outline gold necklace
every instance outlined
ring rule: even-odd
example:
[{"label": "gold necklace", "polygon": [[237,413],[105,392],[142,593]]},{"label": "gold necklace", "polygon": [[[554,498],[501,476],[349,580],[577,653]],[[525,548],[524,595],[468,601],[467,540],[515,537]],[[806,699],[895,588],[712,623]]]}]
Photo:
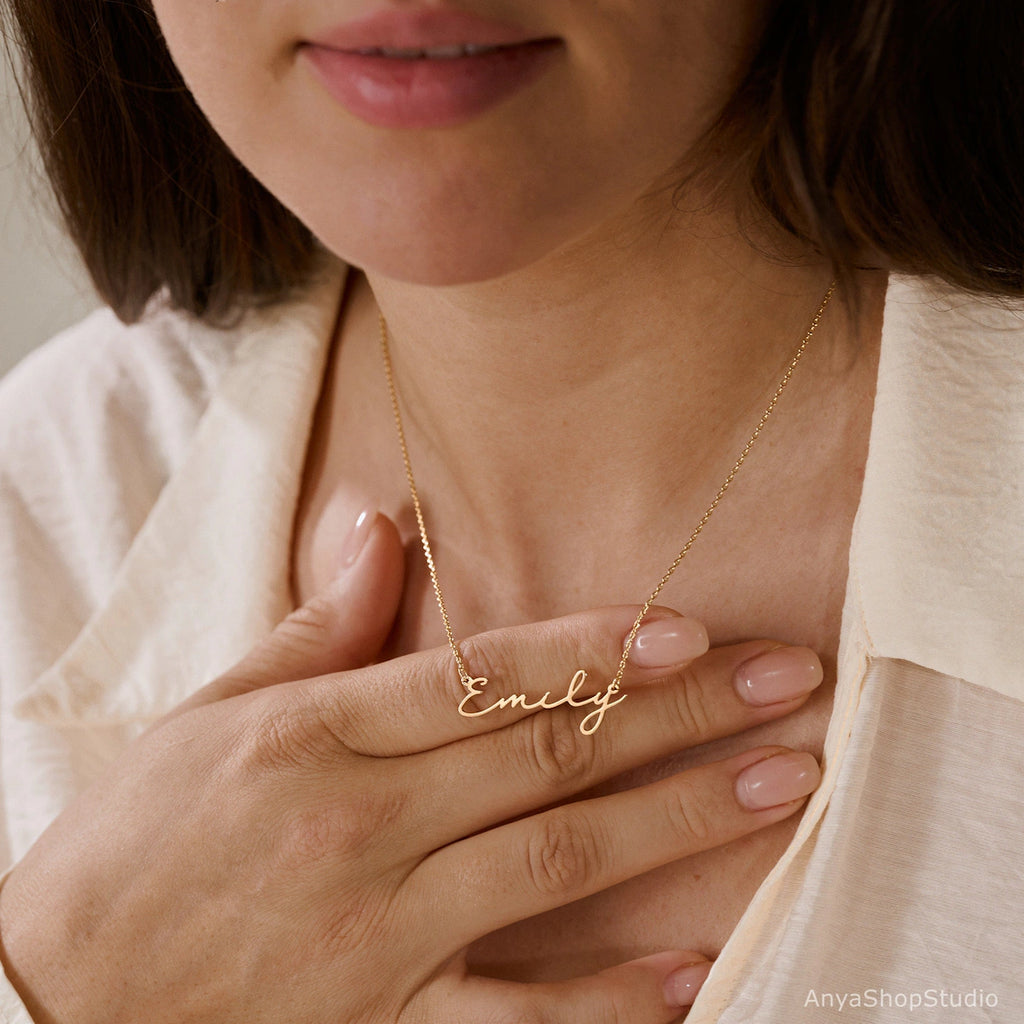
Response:
[{"label": "gold necklace", "polygon": [[643,604],[625,640],[615,676],[606,689],[591,696],[579,697],[588,675],[582,668],[574,674],[564,695],[555,698],[547,691],[542,697],[532,699],[526,694],[514,694],[497,699],[488,706],[471,710],[467,707],[476,698],[482,695],[488,682],[487,677],[474,677],[469,673],[456,640],[442,592],[413,472],[400,409],[389,348],[388,327],[383,313],[379,314],[380,341],[385,375],[408,484],[432,586],[461,681],[466,693],[458,705],[459,715],[475,718],[509,707],[519,707],[525,710],[550,709],[565,705],[580,707],[593,705],[594,709],[580,721],[579,730],[588,736],[600,727],[608,710],[625,700],[627,695],[619,692],[630,651],[642,622],[664,587],[686,556],[716,510],[762,432],[815,333],[836,288],[832,281],[762,415],[722,484],[686,541]]}]

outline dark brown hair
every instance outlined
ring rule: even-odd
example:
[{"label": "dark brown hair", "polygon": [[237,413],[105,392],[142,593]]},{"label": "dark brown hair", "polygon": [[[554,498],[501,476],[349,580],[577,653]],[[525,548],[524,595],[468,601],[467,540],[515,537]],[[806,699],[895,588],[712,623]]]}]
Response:
[{"label": "dark brown hair", "polygon": [[[865,259],[897,270],[934,274],[969,290],[1002,295],[1024,294],[1024,6],[1005,0],[774,0],[760,45],[744,79],[710,135],[743,156],[731,165],[747,177],[763,213],[829,258],[842,278]],[[63,216],[102,297],[126,320],[136,319],[153,293],[166,286],[173,304],[211,320],[223,320],[242,305],[275,300],[309,278],[318,250],[312,234],[245,170],[210,127],[175,69],[146,0],[3,0],[11,36],[22,52],[30,115]]]}]

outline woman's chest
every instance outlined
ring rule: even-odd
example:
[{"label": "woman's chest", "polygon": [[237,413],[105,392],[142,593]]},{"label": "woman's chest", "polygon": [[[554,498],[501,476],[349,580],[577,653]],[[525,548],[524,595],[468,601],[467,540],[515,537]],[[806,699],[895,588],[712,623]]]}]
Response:
[{"label": "woman's chest", "polygon": [[[722,521],[711,543],[685,564],[663,593],[664,603],[703,620],[715,646],[759,638],[813,648],[823,662],[825,680],[805,705],[788,717],[674,755],[625,774],[582,796],[589,797],[644,784],[763,745],[779,745],[821,757],[833,706],[857,484],[854,477],[846,491],[814,502],[811,492],[790,495],[786,515],[774,523],[770,535],[743,527],[755,519],[757,495],[737,495],[736,516]],[[581,976],[646,954],[673,949],[693,950],[713,958],[719,954],[761,884],[788,846],[801,819],[799,814],[735,842],[666,865],[580,901],[511,926],[479,940],[469,951],[469,964],[477,972],[515,980],[551,980]],[[427,592],[404,622],[429,623],[438,617]],[[411,592],[428,590],[426,575],[415,558],[411,564]],[[616,580],[614,566],[607,567],[609,593],[629,593],[629,580]],[[630,842],[644,843],[643,831],[634,828]],[[628,700],[617,713],[630,714]],[[401,625],[393,640],[402,643]]]},{"label": "woman's chest", "polygon": [[[835,417],[845,427],[825,432],[821,444],[807,442],[804,460],[778,468],[778,456],[767,447],[764,460],[729,497],[728,513],[719,514],[657,600],[706,622],[715,645],[763,637],[816,650],[825,666],[825,682],[802,709],[784,719],[672,757],[619,777],[601,791],[635,786],[760,745],[777,744],[821,756],[832,705],[853,520],[859,500],[869,405]],[[747,838],[665,866],[556,911],[513,925],[474,944],[468,957],[474,970],[512,979],[548,979],[577,976],[661,949],[692,949],[716,957],[760,885],[788,845],[800,820],[797,815]],[[583,607],[642,599],[672,553],[675,533],[684,538],[691,514],[672,513],[668,542],[655,545],[651,535],[625,526],[564,555],[565,568],[542,567],[553,582],[550,596],[533,606],[512,601],[508,572],[503,574],[493,544],[470,550],[468,538],[431,534],[435,557],[443,568],[445,595],[459,637],[501,622],[534,621]],[[381,509],[399,524],[408,545],[402,606],[382,658],[445,644],[430,581],[401,492]],[[300,584],[315,577],[309,566],[303,570],[303,553],[319,549],[330,564],[331,519],[300,516],[297,523],[296,595],[300,599],[314,588]],[[352,493],[373,489],[348,485]],[[348,512],[360,504],[353,496]]]},{"label": "woman's chest", "polygon": [[[621,776],[588,796],[636,786],[761,745],[776,744],[821,756],[832,706],[852,521],[856,505],[854,480],[847,494],[812,503],[810,494],[791,495],[788,514],[777,521],[767,544],[762,530],[720,529],[713,544],[686,565],[663,594],[663,602],[704,620],[716,645],[760,637],[813,648],[823,660],[826,681],[805,706],[787,718],[687,751]],[[791,842],[800,814],[731,844],[669,864],[586,899],[504,929],[477,942],[468,953],[471,967],[479,972],[520,981],[575,977],[662,949],[688,949],[717,957],[759,886]],[[410,537],[404,602],[383,656],[445,644],[443,632],[420,551]],[[620,581],[613,565],[605,568],[598,603],[615,603],[614,596],[639,589],[626,573]],[[735,522],[748,524],[756,510],[756,493],[737,499]],[[460,576],[451,573],[448,591],[460,605]]]}]

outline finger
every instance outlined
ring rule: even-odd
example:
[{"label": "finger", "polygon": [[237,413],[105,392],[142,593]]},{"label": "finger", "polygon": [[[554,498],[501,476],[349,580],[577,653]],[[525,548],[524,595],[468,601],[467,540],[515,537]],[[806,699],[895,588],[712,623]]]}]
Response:
[{"label": "finger", "polygon": [[423,861],[406,882],[411,898],[434,902],[435,932],[452,942],[452,952],[497,929],[598,892],[667,863],[727,843],[791,815],[821,780],[814,757],[777,747],[762,747],[710,765],[703,765],[650,785],[594,799],[569,804],[489,830],[438,850]]},{"label": "finger", "polygon": [[681,1010],[692,1004],[713,964],[696,952],[663,952],[616,966],[589,977],[562,982],[525,984],[470,976],[459,982],[440,986],[426,995],[422,1019],[473,1022],[512,1020],[526,1024],[669,1024],[679,1018]]},{"label": "finger", "polygon": [[383,515],[370,512],[362,515],[341,550],[350,552],[330,585],[288,616],[236,666],[197,693],[182,708],[224,699],[271,685],[357,668],[377,656],[392,626],[402,592],[404,567],[403,547],[394,524]]},{"label": "finger", "polygon": [[[576,728],[569,708],[529,717],[505,729],[411,758],[405,767],[409,792],[430,794],[430,799],[411,803],[423,809],[416,833],[422,849],[436,848],[490,826],[582,792],[629,769],[786,715],[802,705],[824,678],[818,656],[806,648],[783,647],[771,641],[756,641],[714,649],[682,670],[632,692],[629,704],[606,721],[599,734],[585,735]],[[770,703],[751,703],[769,697],[780,698]],[[435,813],[438,806],[446,807],[445,815]]]},{"label": "finger", "polygon": [[396,756],[435,748],[456,740],[501,729],[542,709],[537,704],[566,706],[577,726],[600,719],[600,724],[626,696],[631,685],[653,680],[705,653],[708,645],[706,630],[699,623],[662,608],[651,609],[643,628],[661,631],[656,653],[628,664],[621,692],[609,692],[627,637],[639,610],[636,606],[615,606],[579,613],[544,622],[490,631],[461,642],[464,662],[476,681],[475,690],[466,691],[450,649],[441,648],[400,658],[360,670],[358,685],[340,685],[337,679],[312,680],[309,691],[324,718],[352,750],[374,756]]}]

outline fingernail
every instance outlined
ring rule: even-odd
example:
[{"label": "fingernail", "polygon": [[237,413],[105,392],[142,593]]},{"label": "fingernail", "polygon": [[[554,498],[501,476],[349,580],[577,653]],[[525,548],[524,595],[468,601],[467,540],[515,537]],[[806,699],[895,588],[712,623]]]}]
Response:
[{"label": "fingernail", "polygon": [[738,802],[748,810],[759,810],[784,804],[808,795],[817,787],[820,781],[820,769],[814,757],[808,753],[788,752],[771,756],[744,769],[736,778],[735,791]]},{"label": "fingernail", "polygon": [[350,568],[357,560],[365,545],[377,516],[376,508],[367,507],[361,511],[344,541],[340,550],[340,565],[342,569]]},{"label": "fingernail", "polygon": [[691,1006],[708,975],[712,966],[711,962],[703,962],[681,968],[671,973],[664,982],[664,996],[666,1004],[671,1007],[678,1008]]},{"label": "fingernail", "polygon": [[709,646],[708,634],[703,624],[691,618],[672,617],[645,623],[638,631],[631,649],[629,659],[632,664],[644,668],[668,667],[689,661],[706,653]]},{"label": "fingernail", "polygon": [[780,647],[755,657],[741,665],[734,675],[734,685],[737,692],[744,701],[755,706],[763,706],[806,695],[822,683],[823,671],[818,655],[810,649],[802,647]]}]

